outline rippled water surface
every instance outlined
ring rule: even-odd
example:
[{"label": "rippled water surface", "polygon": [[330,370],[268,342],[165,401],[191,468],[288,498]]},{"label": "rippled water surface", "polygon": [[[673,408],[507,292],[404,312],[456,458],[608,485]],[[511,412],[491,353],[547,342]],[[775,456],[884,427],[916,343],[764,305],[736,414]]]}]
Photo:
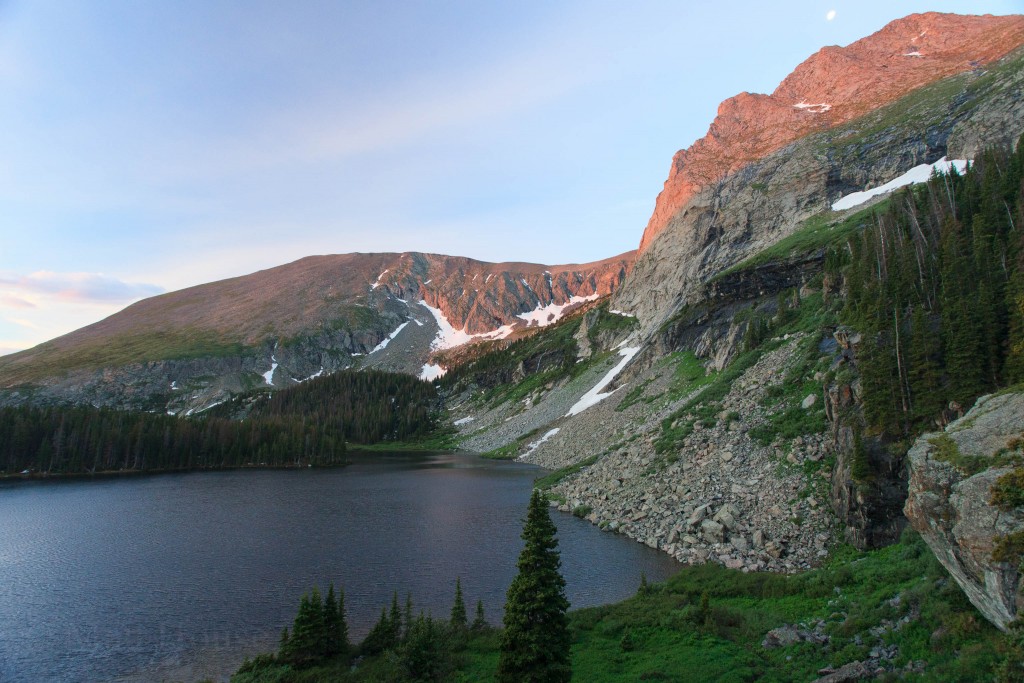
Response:
[{"label": "rippled water surface", "polygon": [[[274,648],[281,629],[291,623],[300,595],[314,585],[344,585],[352,635],[363,636],[393,592],[412,593],[415,606],[444,617],[449,612],[456,575],[460,577],[470,610],[482,598],[489,621],[500,624],[500,612],[521,544],[519,535],[536,468],[457,455],[375,455],[358,457],[344,470],[242,471],[48,483],[0,482],[0,681],[15,683],[223,679],[248,655]],[[650,580],[661,580],[679,568],[667,556],[565,514],[555,513],[569,598],[574,607],[606,603],[632,595],[643,571]]]}]

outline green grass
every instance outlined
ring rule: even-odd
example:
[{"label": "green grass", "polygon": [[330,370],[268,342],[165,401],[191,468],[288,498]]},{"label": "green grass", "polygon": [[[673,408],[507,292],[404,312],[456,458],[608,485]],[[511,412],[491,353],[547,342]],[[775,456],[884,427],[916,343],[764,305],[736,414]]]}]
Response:
[{"label": "green grass", "polygon": [[517,457],[520,446],[519,440],[506,445],[480,454],[480,457],[487,459],[500,460],[512,460]]},{"label": "green grass", "polygon": [[92,370],[107,367],[115,367],[152,360],[179,360],[208,357],[244,356],[255,353],[255,349],[228,340],[213,332],[185,329],[171,331],[138,333],[120,335],[98,342],[63,350],[53,342],[44,343],[30,352],[35,355],[29,365],[20,367],[14,362],[0,362],[0,369],[6,369],[5,379],[14,382],[30,382],[45,377],[57,376],[75,370]]},{"label": "green grass", "polygon": [[750,270],[769,263],[781,263],[791,258],[810,254],[826,247],[843,242],[865,226],[875,213],[886,209],[890,200],[886,199],[871,207],[862,210],[840,221],[832,212],[821,213],[806,219],[796,231],[756,254],[716,274],[711,280],[711,283],[741,271]]},{"label": "green grass", "polygon": [[[899,544],[867,554],[844,548],[828,567],[791,577],[762,573],[744,573],[710,565],[686,568],[664,584],[654,585],[621,603],[571,612],[573,639],[573,681],[593,683],[628,681],[805,681],[816,679],[818,669],[866,658],[871,647],[880,644],[898,645],[897,668],[921,659],[928,663],[924,673],[907,679],[930,681],[983,681],[996,664],[1002,636],[975,611],[916,534],[907,534]],[[812,625],[822,619],[832,642],[827,646],[803,643],[771,651],[760,646],[766,632],[787,623]],[[494,652],[468,652],[464,671],[472,670],[474,677],[460,680],[493,681]],[[921,616],[876,638],[868,630],[887,619],[894,621],[919,612]],[[701,610],[701,596],[708,595],[707,611]]]},{"label": "green grass", "polygon": [[[896,645],[898,653],[892,664],[898,672],[911,662],[925,662],[924,673],[902,673],[899,680],[947,682],[990,680],[1005,650],[1004,636],[980,616],[917,535],[908,531],[898,544],[865,553],[841,546],[823,568],[792,576],[763,573],[743,573],[712,564],[685,568],[665,583],[648,585],[623,602],[570,612],[574,683],[617,683],[621,681],[807,681],[815,679],[820,668],[867,659],[872,647]],[[405,680],[392,653],[362,659],[353,669],[336,662],[298,672],[271,662],[264,669],[234,676],[233,683],[360,681]],[[501,632],[497,629],[469,634],[464,647],[453,655],[454,670],[444,680],[483,683],[495,680]],[[760,646],[767,632],[788,623],[812,631],[820,621],[830,641],[824,645],[802,642],[774,650]]]},{"label": "green grass", "polygon": [[[710,411],[714,410],[713,404],[718,404],[729,392],[735,380],[758,361],[763,353],[777,345],[770,342],[757,349],[740,354],[730,365],[721,372],[708,374],[697,380],[696,387],[691,387],[681,395],[701,386],[705,388],[662,421],[662,432],[654,445],[657,453],[662,454],[677,451],[683,440],[693,431],[693,427],[698,419],[708,421]],[[697,410],[704,407],[703,413]]]},{"label": "green grass", "polygon": [[595,455],[587,458],[577,463],[559,469],[538,478],[534,482],[534,487],[543,490],[552,488],[566,478],[597,462],[599,456]]}]

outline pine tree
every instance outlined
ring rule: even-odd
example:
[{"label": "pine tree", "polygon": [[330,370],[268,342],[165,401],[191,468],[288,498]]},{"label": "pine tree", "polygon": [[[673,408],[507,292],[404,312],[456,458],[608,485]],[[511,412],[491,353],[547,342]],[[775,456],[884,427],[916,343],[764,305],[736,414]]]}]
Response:
[{"label": "pine tree", "polygon": [[341,655],[347,655],[349,647],[347,633],[347,626],[344,613],[344,591],[340,590],[336,599],[333,584],[331,584],[324,603],[324,617],[326,641],[324,645],[324,654],[328,657],[333,657]]},{"label": "pine tree", "polygon": [[397,646],[403,640],[402,615],[397,596],[397,591],[394,591],[392,599],[389,617],[390,631],[390,638],[393,645]]},{"label": "pine tree", "polygon": [[487,629],[489,625],[486,620],[482,600],[478,600],[476,607],[474,620],[471,626],[471,630],[475,632],[479,632]]},{"label": "pine tree", "polygon": [[451,611],[450,624],[453,628],[460,629],[465,629],[467,626],[467,612],[461,588],[461,579],[457,577],[456,585],[456,589],[454,601]]},{"label": "pine tree", "polygon": [[378,621],[371,629],[362,642],[360,649],[362,654],[367,656],[378,654],[394,647],[395,645],[392,635],[393,631],[386,609],[382,608],[380,617]]},{"label": "pine tree", "polygon": [[413,606],[411,593],[407,593],[407,597],[403,614],[403,626],[402,639],[404,640],[408,639],[410,633],[414,622],[413,615]]},{"label": "pine tree", "polygon": [[559,572],[560,562],[554,525],[549,516],[546,501],[538,489],[533,491],[522,535],[525,545],[518,559],[518,573],[508,590],[497,676],[500,683],[563,683],[571,680],[570,637],[566,612],[569,602],[565,596],[565,581]]},{"label": "pine tree", "polygon": [[323,645],[326,640],[326,634],[324,621],[323,604],[318,590],[315,587],[309,595],[303,595],[301,599],[299,609],[294,621],[291,636],[282,645],[281,658],[300,667],[314,663],[324,658]]}]

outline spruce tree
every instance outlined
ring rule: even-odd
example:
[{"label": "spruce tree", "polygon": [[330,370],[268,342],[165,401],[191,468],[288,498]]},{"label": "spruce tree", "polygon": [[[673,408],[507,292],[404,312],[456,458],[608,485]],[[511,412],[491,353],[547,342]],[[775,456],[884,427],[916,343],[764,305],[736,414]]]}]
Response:
[{"label": "spruce tree", "polygon": [[300,666],[311,664],[324,658],[323,645],[326,640],[323,607],[318,589],[314,588],[311,594],[302,596],[298,612],[295,618],[291,635],[286,641],[282,639],[281,658],[290,663]]},{"label": "spruce tree", "polygon": [[327,657],[332,657],[348,654],[348,646],[347,626],[344,613],[344,591],[340,590],[336,599],[333,584],[331,584],[324,603],[325,641],[324,652]]},{"label": "spruce tree", "polygon": [[393,640],[393,629],[388,616],[386,609],[382,608],[380,617],[378,621],[371,629],[362,642],[360,649],[362,654],[367,656],[377,654],[393,648],[395,644]]},{"label": "spruce tree", "polygon": [[522,535],[525,545],[518,559],[518,573],[508,590],[497,676],[499,683],[565,683],[571,679],[570,640],[567,615],[568,601],[565,595],[565,582],[559,571],[560,562],[554,525],[549,516],[547,502],[538,489],[533,491]]},{"label": "spruce tree", "polygon": [[403,613],[403,628],[402,639],[407,640],[411,631],[414,622],[413,613],[413,606],[411,593],[407,593],[407,597]]},{"label": "spruce tree", "polygon": [[455,597],[450,616],[450,624],[453,628],[460,629],[465,629],[467,626],[467,612],[461,588],[461,579],[457,577]]},{"label": "spruce tree", "polygon": [[475,616],[470,629],[475,632],[486,630],[488,628],[488,624],[486,620],[482,600],[478,600],[476,607]]}]

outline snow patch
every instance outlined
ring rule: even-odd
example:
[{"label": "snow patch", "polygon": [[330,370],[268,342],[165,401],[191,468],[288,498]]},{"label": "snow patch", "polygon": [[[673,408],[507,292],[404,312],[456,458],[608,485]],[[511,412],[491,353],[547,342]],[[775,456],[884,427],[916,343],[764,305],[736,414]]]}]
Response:
[{"label": "snow patch", "polygon": [[969,164],[968,160],[957,160],[949,161],[945,157],[932,164],[922,164],[911,169],[896,178],[881,186],[860,192],[855,192],[845,196],[832,204],[832,210],[839,211],[851,208],[862,204],[874,196],[882,195],[904,186],[928,181],[935,172],[947,173],[954,167],[958,173],[963,173]]},{"label": "snow patch", "polygon": [[430,345],[432,350],[450,349],[467,343],[477,339],[485,339],[490,340],[507,338],[513,331],[514,325],[504,325],[490,332],[475,334],[466,333],[465,328],[456,331],[440,310],[429,305],[424,299],[418,302],[432,314],[439,328],[437,336]]},{"label": "snow patch", "polygon": [[577,304],[596,300],[599,296],[598,292],[586,297],[576,296],[570,297],[569,301],[564,304],[560,304],[552,303],[545,306],[539,306],[535,309],[525,313],[517,314],[516,317],[526,321],[526,326],[529,327],[533,326],[542,327],[558,322],[566,309]]},{"label": "snow patch", "polygon": [[414,318],[413,320],[416,324],[416,325],[421,327],[425,324],[417,318]]},{"label": "snow patch", "polygon": [[375,290],[379,286],[381,282],[380,282],[384,275],[389,272],[389,269],[385,269],[384,271],[379,274],[375,282],[371,284],[371,290]]},{"label": "snow patch", "polygon": [[311,380],[318,377],[322,376],[324,373],[324,368],[322,364],[319,371],[309,376],[304,379],[294,380],[299,383]]},{"label": "snow patch", "polygon": [[903,54],[904,57],[911,57],[922,58],[923,56],[919,51],[915,50],[914,51],[908,52]]},{"label": "snow patch", "polygon": [[431,283],[432,281],[432,279],[429,279],[422,284],[427,285]]},{"label": "snow patch", "polygon": [[472,416],[468,416],[455,421],[453,423],[456,427],[464,424],[467,424],[475,420],[476,418]]},{"label": "snow patch", "polygon": [[171,390],[177,390],[177,384],[176,380],[174,381],[172,381],[170,387]]},{"label": "snow patch", "polygon": [[273,380],[273,376],[278,366],[276,356],[272,354],[272,364],[270,370],[262,374],[266,384],[270,386],[274,386]]},{"label": "snow patch", "polygon": [[823,113],[827,112],[832,108],[832,104],[822,103],[813,104],[801,101],[800,103],[793,105],[794,108],[807,111],[811,113]]},{"label": "snow patch", "polygon": [[226,402],[228,399],[223,399],[198,409],[194,410],[189,410],[186,415],[197,414],[204,412]]},{"label": "snow patch", "polygon": [[[429,382],[446,374],[446,369],[439,365],[435,365],[427,363],[423,365],[418,379]],[[459,422],[454,423],[459,425]]]},{"label": "snow patch", "polygon": [[637,315],[629,313],[622,311],[613,309],[609,311],[610,313],[630,318],[635,318]]},{"label": "snow patch", "polygon": [[566,416],[573,416],[600,402],[616,392],[600,393],[611,382],[640,350],[640,347],[628,347],[620,350],[619,354],[624,358],[604,376],[601,381],[579,399],[570,409]]},{"label": "snow patch", "polygon": [[409,324],[407,320],[399,326],[396,330],[383,340],[372,350],[368,353],[372,354],[378,351],[385,349],[390,342]]},{"label": "snow patch", "polygon": [[540,439],[529,444],[526,451],[516,459],[524,459],[534,451],[541,445],[560,432],[560,428],[556,427],[545,433]]},{"label": "snow patch", "polygon": [[493,274],[488,274],[486,278],[485,279],[485,284],[490,281],[491,278],[494,277]]}]

